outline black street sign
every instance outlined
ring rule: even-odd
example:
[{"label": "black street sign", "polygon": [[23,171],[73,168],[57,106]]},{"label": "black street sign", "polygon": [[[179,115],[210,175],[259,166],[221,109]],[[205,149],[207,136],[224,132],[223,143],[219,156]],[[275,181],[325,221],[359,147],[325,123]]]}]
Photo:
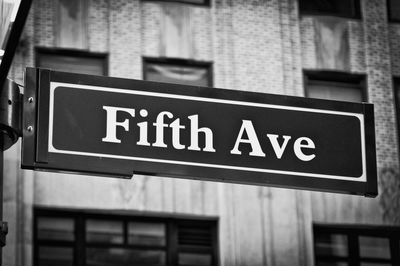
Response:
[{"label": "black street sign", "polygon": [[130,177],[135,173],[259,185],[265,185],[376,196],[377,190],[373,108],[371,104],[351,103],[218,89],[67,73],[38,69],[27,69],[24,102],[23,168],[75,172],[99,175]]}]

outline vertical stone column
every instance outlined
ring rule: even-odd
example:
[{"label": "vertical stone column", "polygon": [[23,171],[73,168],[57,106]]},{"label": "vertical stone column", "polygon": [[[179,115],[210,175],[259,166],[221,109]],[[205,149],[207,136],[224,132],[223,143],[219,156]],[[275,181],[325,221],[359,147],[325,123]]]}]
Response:
[{"label": "vertical stone column", "polygon": [[[32,230],[33,220],[33,197],[34,187],[33,183],[34,175],[34,171],[26,170],[22,171],[20,168],[21,148],[21,141],[16,143],[17,155],[16,161],[17,173],[17,192],[16,196],[17,204],[17,222],[15,225],[17,230],[16,241],[16,259],[15,266],[29,266],[33,265],[33,256],[32,252],[33,248],[33,234]],[[25,45],[24,50],[22,53],[23,59],[21,67],[21,75],[22,81],[26,66],[35,67],[35,17],[37,8],[34,1],[33,1],[29,15],[25,24],[23,35]]]},{"label": "vertical stone column", "polygon": [[[298,5],[297,0],[284,0],[279,2],[280,6],[281,34],[282,42],[283,82],[282,93],[287,95],[300,96],[304,96],[302,65],[302,48],[300,32],[300,23]],[[312,222],[312,217],[311,196],[309,191],[294,191],[295,205],[294,215],[295,213],[297,235],[295,236],[298,244],[298,250],[295,258],[299,265],[309,266],[314,264],[313,253]],[[270,200],[273,199],[271,192]]]},{"label": "vertical stone column", "polygon": [[[216,0],[212,2],[212,16],[213,56],[214,63],[213,70],[214,87],[221,88],[232,88],[235,78],[235,68],[233,63],[234,59],[233,48],[234,50],[232,16],[233,8],[233,0]],[[234,232],[234,220],[230,218],[234,215],[234,205],[230,202],[234,185],[218,183],[218,205],[220,221],[219,234],[219,252],[221,265],[238,265],[236,260],[235,249],[236,240]]]},{"label": "vertical stone column", "polygon": [[[3,249],[3,265],[14,265],[18,266],[27,265],[31,265],[32,257],[31,253],[32,247],[31,231],[32,221],[32,202],[26,206],[25,201],[25,184],[28,180],[26,176],[33,172],[20,171],[21,145],[21,140],[4,152],[3,195],[3,209],[4,211],[3,220],[9,223],[9,232],[6,237],[6,245]],[[41,1],[33,1],[31,9],[26,21],[24,29],[21,35],[19,45],[18,45],[8,77],[23,86],[25,67],[30,66],[34,66],[34,50],[35,44],[34,35],[35,29],[34,25],[37,23],[51,25],[50,16],[43,17],[41,21],[35,20],[35,8],[38,5],[44,8],[52,9],[50,5],[46,5]],[[33,185],[26,188],[33,193]],[[47,18],[48,22],[44,22]]]},{"label": "vertical stone column", "polygon": [[[378,173],[380,189],[380,195],[379,200],[383,214],[388,212],[395,213],[388,210],[395,207],[399,208],[398,204],[393,204],[393,200],[386,200],[392,196],[389,188],[399,183],[399,169],[398,137],[397,135],[393,88],[389,42],[389,32],[387,20],[387,9],[385,4],[378,0],[363,1],[364,26],[365,38],[366,62],[368,78],[368,97],[370,102],[374,103],[375,109],[375,124]],[[383,217],[386,222],[391,223],[399,216],[399,210],[395,214]]]},{"label": "vertical stone column", "polygon": [[141,41],[141,13],[140,6],[141,4],[139,0],[114,0],[110,1],[109,34],[109,49],[110,54],[109,61],[109,75],[118,77],[142,79]]},{"label": "vertical stone column", "polygon": [[36,46],[55,47],[55,28],[54,24],[55,18],[55,1],[41,0],[36,0],[38,1],[33,1],[32,5],[35,7],[34,26],[37,30],[38,29],[35,33],[34,38],[34,42]]},{"label": "vertical stone column", "polygon": [[232,12],[233,0],[215,0],[212,7],[213,35],[213,42],[214,76],[214,86],[221,88],[233,88],[235,77],[234,54],[233,29]]},{"label": "vertical stone column", "polygon": [[282,47],[282,59],[283,65],[284,85],[282,93],[295,96],[304,96],[302,71],[301,50],[300,24],[298,6],[297,1],[290,0],[279,1],[280,7],[280,11]]},{"label": "vertical stone column", "polygon": [[88,46],[90,51],[101,52],[108,52],[109,48],[109,22],[109,6],[112,1],[104,0],[88,0],[88,19],[87,17],[88,24]]}]

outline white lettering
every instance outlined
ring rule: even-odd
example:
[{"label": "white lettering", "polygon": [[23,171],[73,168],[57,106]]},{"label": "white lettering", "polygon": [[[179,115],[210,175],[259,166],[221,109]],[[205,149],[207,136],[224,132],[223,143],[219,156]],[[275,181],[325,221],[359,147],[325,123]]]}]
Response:
[{"label": "white lettering", "polygon": [[184,149],[186,145],[182,145],[180,142],[180,130],[185,128],[186,127],[180,124],[180,119],[178,118],[170,124],[170,126],[172,129],[172,144],[175,149]]},{"label": "white lettering", "polygon": [[[300,160],[305,161],[310,161],[315,158],[315,154],[313,154],[307,155],[303,153],[302,148],[315,149],[315,145],[313,141],[309,138],[305,137],[301,137],[297,139],[294,144],[294,150],[295,154]],[[306,142],[304,145],[303,142]]]},{"label": "white lettering", "polygon": [[[153,123],[148,121],[149,112],[145,109],[138,111],[138,116],[136,119],[136,110],[132,108],[128,108],[108,106],[102,106],[106,113],[106,135],[102,140],[103,142],[116,143],[121,143],[121,136],[117,137],[117,133],[121,134],[123,130],[127,132],[130,131],[130,120],[137,119],[136,124],[138,128],[138,140],[136,144],[142,146],[150,146],[166,148],[172,144],[173,149],[180,150],[185,149],[195,151],[216,152],[213,140],[213,131],[207,127],[199,127],[199,115],[195,114],[187,117],[184,121],[180,118],[175,118],[171,112],[165,111],[158,113]],[[239,150],[240,146],[245,144],[249,145],[245,150],[249,156],[264,157],[266,156],[261,146],[252,121],[250,120],[243,120],[233,148],[229,154],[242,155],[243,151]],[[293,144],[293,150],[296,157],[300,160],[306,162],[313,160],[316,156],[315,151],[315,144],[312,139],[305,137],[298,137]],[[286,135],[270,134],[266,134],[277,160],[282,158],[293,136]],[[186,134],[186,130],[190,130],[190,145],[181,140],[182,134]],[[149,129],[155,136],[155,141],[149,142]],[[165,134],[171,135],[170,139],[165,139]],[[199,141],[200,136],[204,137],[204,141]],[[190,121],[190,127],[186,124]],[[151,129],[148,125],[152,125]]]},{"label": "white lettering", "polygon": [[[232,154],[236,154],[241,155],[241,151],[239,151],[239,144],[242,143],[247,143],[251,145],[252,150],[249,154],[249,155],[254,156],[264,157],[265,153],[263,152],[256,134],[255,130],[251,121],[249,120],[242,120],[242,125],[239,132],[238,136],[233,149],[229,152]],[[243,139],[243,133],[246,131],[248,138],[249,139]]]},{"label": "white lettering", "polygon": [[198,127],[198,115],[187,116],[190,120],[190,132],[191,140],[190,145],[188,148],[188,150],[200,151],[199,143],[198,139],[199,137],[199,133],[203,133],[205,136],[205,146],[203,150],[203,151],[210,152],[214,152],[216,151],[213,146],[213,134],[210,128],[205,127],[199,128]]},{"label": "white lettering", "polygon": [[[150,146],[150,144],[148,141],[148,122],[139,122],[141,123],[137,123],[137,124],[139,128],[139,140],[137,143],[138,145],[145,146]],[[145,109],[141,109],[139,113],[141,117],[147,117],[148,113],[149,112]]]},{"label": "white lettering", "polygon": [[107,117],[106,118],[106,137],[102,138],[102,141],[105,142],[117,143],[121,143],[121,140],[116,137],[117,126],[124,128],[126,132],[127,131],[129,130],[129,120],[127,119],[121,122],[117,122],[117,112],[124,112],[128,113],[133,117],[135,117],[135,109],[118,107],[107,106],[103,106],[103,109],[106,110]]},{"label": "white lettering", "polygon": [[291,138],[291,136],[289,136],[283,135],[284,141],[282,145],[283,146],[279,146],[278,139],[279,135],[271,134],[267,134],[267,138],[268,137],[270,141],[276,156],[280,160],[282,156],[288,143]]},{"label": "white lettering", "polygon": [[173,118],[173,114],[170,112],[166,111],[162,111],[157,115],[156,122],[152,124],[156,127],[156,142],[151,145],[158,147],[162,147],[166,148],[167,146],[164,142],[164,128],[168,127],[168,124],[165,124],[164,121],[164,116],[166,116],[169,118]]}]

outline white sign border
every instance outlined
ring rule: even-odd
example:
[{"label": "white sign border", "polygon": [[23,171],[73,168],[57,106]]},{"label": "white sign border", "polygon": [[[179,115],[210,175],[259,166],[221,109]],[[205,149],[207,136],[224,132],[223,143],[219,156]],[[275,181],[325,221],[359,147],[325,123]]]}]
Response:
[{"label": "white sign border", "polygon": [[[289,175],[309,177],[352,181],[361,182],[367,182],[366,175],[366,158],[365,141],[364,118],[362,114],[356,113],[305,108],[299,107],[286,106],[258,103],[241,101],[211,98],[155,92],[132,90],[108,87],[104,87],[60,82],[50,82],[49,122],[49,127],[48,152],[66,154],[87,156],[119,159],[172,164],[197,166],[204,167],[217,168],[265,173]],[[97,153],[63,150],[56,149],[53,145],[53,122],[54,100],[54,92],[56,88],[61,86],[79,89],[128,94],[177,99],[219,103],[224,104],[248,106],[266,108],[289,110],[340,115],[357,117],[360,120],[362,156],[362,175],[358,178],[334,175],[319,174],[289,171],[267,169],[226,165],[201,163],[184,161],[171,160],[117,155]]]}]

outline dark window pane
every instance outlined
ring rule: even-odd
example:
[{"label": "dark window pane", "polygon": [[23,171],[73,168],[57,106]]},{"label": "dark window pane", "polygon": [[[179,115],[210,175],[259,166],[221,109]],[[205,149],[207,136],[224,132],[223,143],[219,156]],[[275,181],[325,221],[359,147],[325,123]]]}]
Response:
[{"label": "dark window pane", "polygon": [[73,264],[73,249],[68,247],[48,247],[43,246],[39,247],[39,266],[72,266]]},{"label": "dark window pane", "polygon": [[192,246],[213,247],[213,238],[212,225],[208,224],[204,224],[191,222],[186,222],[184,223],[180,223],[178,227],[178,244],[185,246]]},{"label": "dark window pane", "polygon": [[392,266],[392,264],[390,263],[386,263],[378,262],[380,263],[366,262],[361,262],[360,266]]},{"label": "dark window pane", "polygon": [[45,240],[55,240],[74,241],[74,220],[69,218],[42,217],[38,217],[37,221],[38,239]]},{"label": "dark window pane", "polygon": [[[395,78],[394,81],[394,85],[393,83],[394,88],[396,109],[397,122],[398,134],[400,134],[400,80],[399,78]],[[400,255],[400,251],[399,249],[399,253]]]},{"label": "dark window pane", "polygon": [[199,86],[210,86],[209,81],[209,68],[200,66],[185,66],[174,64],[169,64],[145,63],[145,76],[146,80],[153,81],[179,84]]},{"label": "dark window pane", "polygon": [[320,261],[315,265],[318,266],[346,266],[350,265],[346,262],[341,262],[329,261],[323,262],[325,261]]},{"label": "dark window pane", "polygon": [[364,94],[365,91],[364,86],[365,76],[347,73],[343,72],[323,71],[305,71],[306,91],[307,96],[312,98],[316,98],[332,100],[344,101],[357,102],[361,102],[365,99]]},{"label": "dark window pane", "polygon": [[360,16],[360,9],[359,0],[322,0],[324,1],[318,0],[300,0],[299,5],[301,13],[306,14],[314,14],[329,15],[333,15],[347,17],[351,18]]},{"label": "dark window pane", "polygon": [[207,5],[209,4],[209,0],[143,0],[145,1],[149,1],[166,2],[174,2],[185,3],[192,4]]},{"label": "dark window pane", "polygon": [[182,0],[184,1],[180,0],[182,2],[194,4],[206,4],[206,1],[204,0]]},{"label": "dark window pane", "polygon": [[348,256],[348,242],[347,237],[346,235],[332,234],[319,234],[315,236],[315,244],[316,254],[319,255],[340,256],[344,257]]},{"label": "dark window pane", "polygon": [[161,223],[152,223],[134,222],[130,222],[128,226],[128,244],[145,245],[156,245],[160,246],[160,245],[164,246],[166,242],[165,224]]},{"label": "dark window pane", "polygon": [[359,238],[360,252],[360,257],[369,258],[377,258],[390,259],[390,244],[389,239],[385,238],[373,237],[360,236]]},{"label": "dark window pane", "polygon": [[116,265],[121,266],[129,266],[133,265],[138,266],[161,266],[165,265],[166,256],[164,251],[152,250],[136,250],[117,248],[88,248],[86,254],[86,261],[87,265],[92,266],[112,266]]},{"label": "dark window pane", "polygon": [[178,256],[179,266],[208,266],[212,265],[212,256],[209,254],[205,254],[187,253],[180,253]]},{"label": "dark window pane", "polygon": [[105,75],[105,59],[100,57],[82,56],[76,56],[72,55],[51,53],[39,52],[37,66],[54,70],[69,72],[85,74],[100,75]]},{"label": "dark window pane", "polygon": [[334,100],[344,101],[357,102],[362,102],[363,98],[362,94],[362,90],[360,88],[345,84],[338,84],[326,82],[311,82],[307,87],[308,96],[312,98],[316,98]]},{"label": "dark window pane", "polygon": [[400,21],[400,1],[396,0],[388,0],[389,6],[390,16],[390,20]]},{"label": "dark window pane", "polygon": [[104,220],[86,220],[86,238],[87,242],[92,243],[96,242],[100,243],[104,243],[123,244],[123,225],[122,221]]}]

